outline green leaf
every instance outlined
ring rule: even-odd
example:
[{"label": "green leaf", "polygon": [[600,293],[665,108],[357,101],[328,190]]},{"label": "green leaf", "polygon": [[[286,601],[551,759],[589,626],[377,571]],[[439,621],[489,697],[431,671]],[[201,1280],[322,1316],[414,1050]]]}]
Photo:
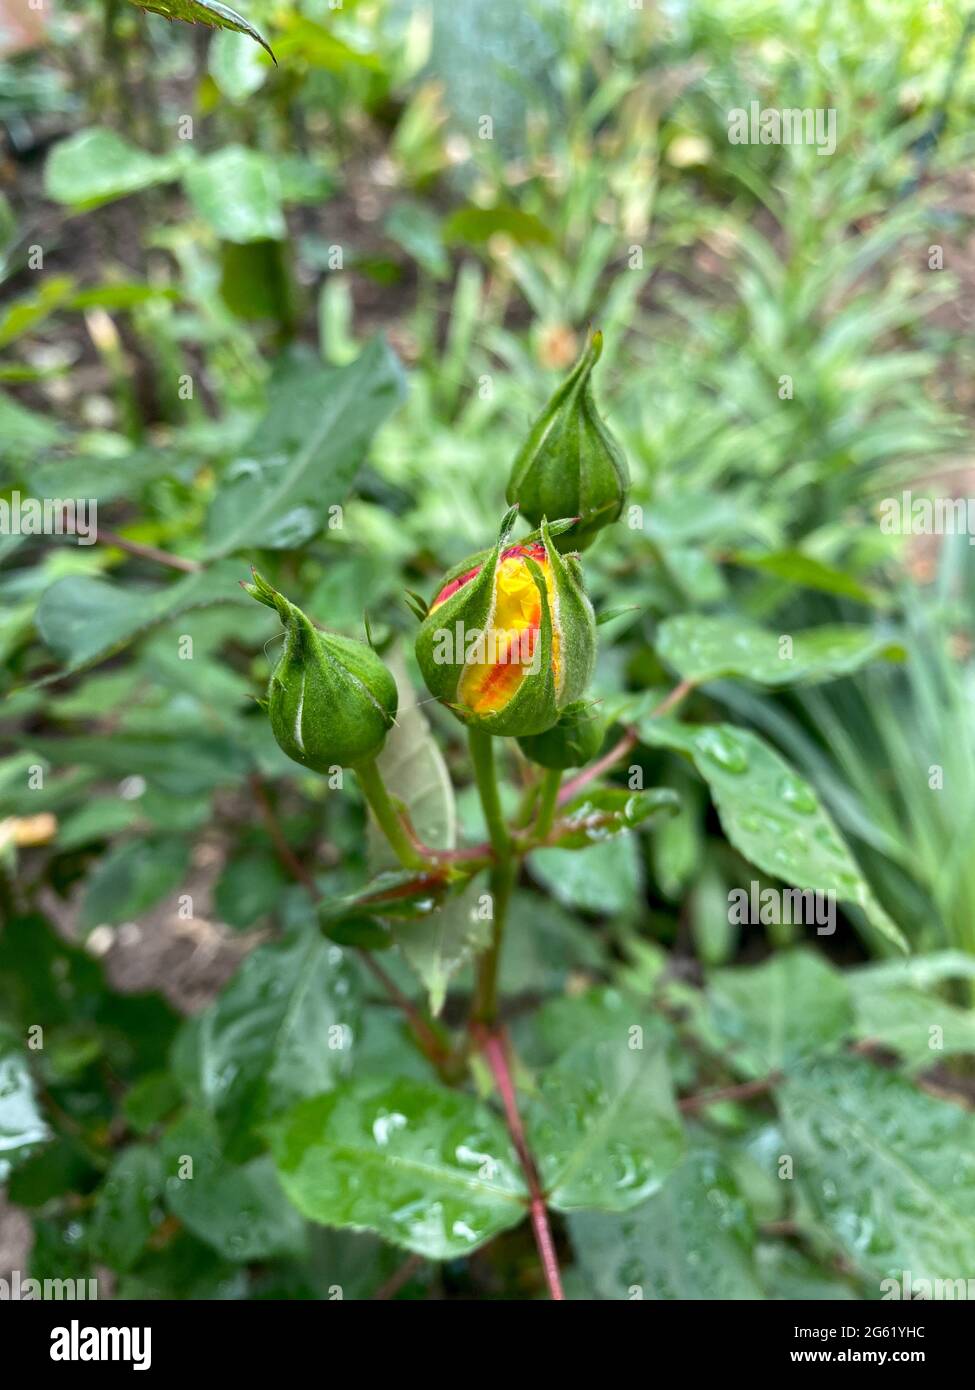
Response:
[{"label": "green leaf", "polygon": [[759,1245],[756,1254],[762,1282],[769,1299],[791,1302],[814,1302],[824,1300],[854,1301],[860,1299],[856,1286],[833,1269],[823,1268],[794,1247],[778,1240]]},{"label": "green leaf", "polygon": [[281,376],[272,386],[267,415],[249,442],[244,454],[224,476],[211,506],[207,526],[213,555],[226,555],[241,549],[291,549],[306,543],[328,523],[328,507],[342,503],[363,462],[373,433],[398,403],[403,393],[403,376],[398,361],[382,338],[375,338],[347,367],[333,368],[308,363]]},{"label": "green leaf", "polygon": [[360,1011],[353,978],[340,947],[313,933],[261,946],[245,960],[234,977],[205,1012],[185,1024],[174,1055],[175,1072],[193,1101],[214,1113],[234,1138],[301,1099],[330,1089],[348,1072]]},{"label": "green leaf", "polygon": [[674,1101],[667,1065],[661,1053],[632,1049],[622,1040],[595,1042],[583,1040],[540,1077],[538,1095],[532,1101],[525,1120],[529,1140],[550,1204],[562,1212],[590,1208],[614,1211],[629,1210],[653,1194],[684,1155],[684,1131]]},{"label": "green leaf", "polygon": [[[305,1223],[286,1199],[269,1156],[263,1155],[243,1165],[230,1164],[222,1152],[214,1122],[200,1115],[187,1115],[163,1139],[166,1169],[166,1197],[170,1210],[192,1233],[215,1249],[223,1258],[241,1263],[281,1256],[302,1255],[305,1249]],[[191,1175],[185,1160],[192,1160]]]},{"label": "green leaf", "polygon": [[549,246],[553,240],[552,232],[540,218],[513,205],[501,204],[490,209],[472,205],[460,208],[447,218],[442,229],[443,240],[448,244],[457,243],[478,246],[486,243],[497,234],[504,234],[520,246]]},{"label": "green leaf", "polygon": [[745,1075],[757,1077],[789,1068],[807,1054],[837,1047],[854,1032],[853,1010],[845,978],[816,953],[803,948],[780,952],[758,967],[718,970],[711,975],[708,990],[712,1023],[731,1050],[725,1054],[730,1063]]},{"label": "green leaf", "polygon": [[[182,800],[177,805],[163,804],[157,813],[169,824],[178,823],[181,815],[195,807],[185,799],[240,781],[253,765],[246,750],[226,737],[194,732],[147,735],[113,733],[109,739],[103,735],[34,739],[31,746],[58,766],[85,765],[122,777],[141,774],[156,788]],[[139,804],[148,815],[147,798]]]},{"label": "green leaf", "polygon": [[670,719],[643,719],[639,726],[641,741],[653,747],[665,747],[688,754],[709,786],[723,829],[732,846],[759,869],[799,888],[834,894],[838,900],[858,904],[875,930],[902,951],[908,950],[902,934],[877,901],[839,831],[810,784],[801,777],[757,734],[725,724],[701,726],[682,725]]},{"label": "green leaf", "polygon": [[75,284],[73,278],[66,276],[55,276],[47,279],[37,290],[10,303],[0,319],[0,348],[4,347],[26,332],[30,331],[70,300]]},{"label": "green leaf", "polygon": [[394,205],[387,217],[384,226],[385,233],[401,247],[429,274],[439,281],[448,277],[450,269],[450,261],[443,244],[440,220],[434,211],[425,205],[410,201],[402,201]]},{"label": "green leaf", "polygon": [[856,1038],[883,1046],[899,1054],[912,1070],[923,1070],[937,1065],[943,1057],[960,1054],[975,1054],[975,1012],[952,1005],[937,995],[905,985],[878,985],[872,980],[870,971],[854,971],[848,977],[855,1006]]},{"label": "green leaf", "polygon": [[[397,719],[376,762],[388,790],[405,808],[415,831],[422,842],[438,849],[454,849],[457,838],[457,815],[452,783],[442,754],[426,720],[400,653],[397,649],[387,661],[400,693]],[[448,896],[434,912],[416,920],[391,922],[393,938],[429,993],[430,1007],[435,1016],[442,1009],[449,980],[490,938],[490,922],[477,915],[478,890],[472,883],[460,893]],[[385,839],[371,820],[369,826],[369,858],[374,867],[390,866],[398,862]]]},{"label": "green leaf", "polygon": [[189,575],[168,586],[151,590],[87,576],[70,576],[56,581],[42,595],[35,617],[39,637],[65,666],[58,677],[83,670],[118,652],[131,641],[168,620],[195,609],[221,603],[248,604],[248,600],[239,586],[240,570],[229,561]]},{"label": "green leaf", "polygon": [[166,155],[155,155],[142,151],[111,130],[95,128],[79,132],[56,144],[47,160],[44,176],[45,195],[52,200],[79,209],[90,208],[178,177],[192,156],[190,150],[179,151]]},{"label": "green leaf", "polygon": [[902,986],[923,990],[930,989],[947,981],[975,979],[975,956],[961,950],[945,950],[907,959],[894,959],[872,963],[862,967],[850,976],[855,989],[887,989]]},{"label": "green leaf", "polygon": [[62,851],[78,848],[101,839],[110,839],[131,826],[138,817],[138,808],[133,802],[124,800],[117,796],[105,796],[89,801],[58,823],[57,846]]},{"label": "green leaf", "polygon": [[633,994],[609,987],[599,987],[578,995],[550,999],[533,1015],[532,1024],[545,1057],[557,1059],[572,1048],[582,1036],[592,1042],[606,1040],[619,1049],[628,1046],[634,1025],[642,1028],[644,1046],[661,1047],[669,1037],[669,1027],[659,1013],[650,1013],[646,1002],[635,998]]},{"label": "green leaf", "polygon": [[319,923],[325,930],[342,921],[372,916],[378,917],[415,919],[429,916],[446,890],[446,882],[438,877],[421,871],[397,869],[384,871],[361,887],[343,895],[325,898],[318,906],[316,915]]},{"label": "green leaf", "polygon": [[869,628],[850,625],[826,626],[789,635],[789,656],[782,656],[783,637],[734,617],[689,614],[668,618],[658,629],[656,648],[660,658],[684,679],[700,684],[724,677],[738,677],[773,687],[803,683],[810,684],[848,675],[876,659],[904,660],[904,648]]},{"label": "green leaf", "polygon": [[731,1172],[714,1152],[696,1148],[650,1200],[626,1214],[576,1213],[567,1219],[578,1262],[595,1297],[602,1299],[707,1300],[755,1300],[764,1298],[755,1266],[753,1220]]},{"label": "green leaf", "polygon": [[256,28],[234,10],[216,0],[129,0],[135,5],[170,20],[178,20],[228,30],[238,31],[252,39],[268,52],[274,60],[274,55],[270,47]]},{"label": "green leaf", "polygon": [[430,914],[413,920],[396,919],[391,923],[393,939],[428,991],[430,1009],[435,1017],[443,1008],[450,978],[490,942],[491,921],[482,915],[480,899],[486,888],[483,879],[475,878],[460,892],[450,896]]},{"label": "green leaf", "polygon": [[138,1263],[137,1268],[119,1278],[116,1296],[121,1300],[242,1300],[252,1293],[247,1269],[223,1259],[209,1246],[182,1228],[157,1250],[150,1251]]},{"label": "green leaf", "polygon": [[[4,393],[0,393],[0,461],[17,463],[26,458],[33,460],[37,452],[58,443],[65,438],[66,432],[62,425],[49,417],[28,409]],[[21,538],[12,536],[0,537],[5,544],[20,544]]]},{"label": "green leaf", "polygon": [[5,1181],[11,1170],[31,1156],[37,1146],[48,1139],[49,1132],[38,1105],[25,1050],[13,1033],[4,1029],[0,1034],[0,1181]]},{"label": "green leaf", "polygon": [[690,926],[698,959],[706,966],[716,966],[724,964],[734,956],[740,930],[739,925],[730,920],[728,883],[715,857],[709,857],[704,861],[690,896]]},{"label": "green leaf", "polygon": [[649,842],[649,847],[654,877],[663,895],[671,901],[680,901],[688,887],[701,876],[705,857],[706,843],[703,830],[703,797],[700,786],[692,773],[681,765],[674,780],[680,803],[677,813],[663,821]]},{"label": "green leaf", "polygon": [[126,1094],[122,1102],[122,1111],[129,1126],[140,1135],[147,1134],[164,1121],[180,1105],[181,1097],[177,1083],[169,1071],[151,1071],[141,1076]]},{"label": "green leaf", "polygon": [[561,994],[572,975],[600,971],[607,964],[600,936],[587,928],[572,914],[546,896],[525,890],[516,890],[511,901],[501,966],[500,985],[502,994],[537,993],[541,996]]},{"label": "green leaf", "polygon": [[283,214],[280,181],[273,160],[261,152],[237,145],[228,145],[213,154],[196,161],[187,169],[184,180],[187,193],[199,213],[220,239],[236,244],[267,240],[278,241],[285,238],[287,230]]},{"label": "green leaf", "polygon": [[92,1257],[119,1271],[129,1270],[140,1257],[153,1230],[162,1217],[163,1165],[162,1156],[156,1148],[145,1145],[131,1145],[115,1159],[96,1198],[90,1231]]},{"label": "green leaf", "polygon": [[653,788],[642,791],[632,792],[617,788],[596,788],[574,800],[561,811],[565,829],[559,831],[556,845],[560,848],[584,849],[656,818],[664,820],[676,815],[680,807],[680,797],[671,788]]},{"label": "green leaf", "polygon": [[533,851],[527,860],[533,875],[564,905],[605,916],[630,915],[640,897],[642,877],[637,839],[631,832],[622,832],[581,852],[569,849],[549,848]]},{"label": "green leaf", "polygon": [[290,58],[298,64],[321,69],[327,72],[344,73],[350,68],[381,69],[382,61],[376,54],[355,49],[338,37],[330,28],[292,10],[279,12],[278,21],[282,32],[276,40],[281,58]]},{"label": "green leaf", "polygon": [[760,571],[801,587],[849,598],[861,603],[877,606],[887,603],[883,595],[866,587],[853,575],[797,550],[784,550],[772,553],[752,552],[737,552],[726,556],[729,563]]},{"label": "green leaf", "polygon": [[294,296],[287,245],[280,241],[264,239],[245,243],[222,241],[220,245],[220,295],[227,307],[237,316],[248,321],[271,319],[290,326],[295,312]]},{"label": "green leaf", "polygon": [[272,850],[248,845],[228,860],[214,889],[214,906],[221,920],[237,928],[246,928],[274,911],[289,881]]},{"label": "green leaf", "polygon": [[974,1267],[975,1243],[975,1116],[958,1105],[928,1096],[899,1075],[853,1057],[807,1062],[780,1090],[779,1097],[786,1144],[795,1161],[796,1176],[813,1211],[854,1265],[875,1279],[894,1278],[899,1282],[905,1270],[915,1279],[949,1278]]},{"label": "green leaf", "polygon": [[435,1260],[467,1255],[494,1235],[520,1222],[526,1214],[526,1195],[516,1154],[499,1118],[470,1096],[414,1081],[362,1078],[328,1095],[306,1101],[270,1126],[272,1148],[285,1192],[307,1218],[327,1225],[372,1230],[392,1242]]},{"label": "green leaf", "polygon": [[[396,680],[399,702],[396,720],[377,759],[378,767],[388,791],[406,810],[414,830],[421,842],[436,849],[454,849],[457,842],[457,817],[453,786],[443,755],[424,715],[416,692],[412,685],[400,649],[395,649],[386,660]],[[382,833],[370,822],[369,861],[377,869],[398,867],[398,861]]]},{"label": "green leaf", "polygon": [[210,42],[208,52],[208,70],[221,93],[235,104],[242,104],[263,86],[270,71],[258,52],[248,40],[251,36],[245,32],[232,32],[228,27],[226,31],[216,34]]},{"label": "green leaf", "polygon": [[189,866],[189,844],[181,838],[166,836],[158,839],[140,839],[117,845],[99,861],[87,884],[81,914],[81,928],[85,933],[102,923],[115,924],[136,918],[182,884]]}]

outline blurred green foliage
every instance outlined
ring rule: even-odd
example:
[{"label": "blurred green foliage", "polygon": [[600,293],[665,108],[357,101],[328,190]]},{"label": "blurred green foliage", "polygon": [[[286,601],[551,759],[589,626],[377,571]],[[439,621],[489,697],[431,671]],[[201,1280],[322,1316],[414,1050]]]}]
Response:
[{"label": "blurred green foliage", "polygon": [[[387,776],[431,844],[484,837],[457,726],[419,693],[404,588],[429,596],[439,574],[491,540],[518,447],[593,326],[605,335],[597,396],[632,471],[631,509],[585,558],[601,628],[595,693],[611,739],[637,731],[631,762],[677,814],[636,825],[612,802],[614,833],[583,851],[537,849],[515,896],[501,982],[568,1289],[573,1297],[876,1298],[885,1276],[967,1277],[975,1257],[971,1116],[943,1093],[971,1094],[975,960],[975,563],[967,539],[885,535],[877,511],[886,496],[971,494],[970,176],[975,60],[961,9],[911,0],[713,0],[646,8],[561,0],[419,5],[402,0],[253,0],[243,17],[268,40],[277,64],[245,33],[168,23],[129,4],[87,2],[46,16],[45,41],[3,58],[0,121],[18,180],[0,199],[0,496],[97,500],[99,541],[0,534],[4,754],[0,769],[0,1178],[36,1220],[31,1273],[59,1277],[107,1266],[119,1297],[202,1297],[539,1296],[519,1169],[478,1063],[454,1090],[440,1082],[360,958],[360,943],[414,1004],[455,1028],[484,936],[463,899],[360,938],[323,937],[276,829],[329,901],[356,900],[376,863],[361,801],[286,762],[256,705],[280,626],[237,587],[253,562],[326,627],[358,637],[364,617],[409,696]],[[837,149],[729,142],[728,111],[749,105],[836,110]],[[835,891],[837,932],[728,918],[728,893],[754,883]],[[171,979],[164,948],[146,978],[120,982],[128,942],[173,941],[197,928],[191,949],[224,964],[195,994]],[[438,1154],[428,1186],[393,1185],[368,1136],[374,1114],[407,1116],[401,1161]],[[774,1097],[699,1105],[699,1091],[784,1072]],[[464,1135],[489,1169],[459,1198],[457,1144]],[[683,678],[695,687],[667,721],[649,712]],[[790,681],[780,679],[780,636],[796,642]],[[192,1185],[171,1176],[187,1151],[198,1157]],[[526,767],[506,751],[512,804]]]}]

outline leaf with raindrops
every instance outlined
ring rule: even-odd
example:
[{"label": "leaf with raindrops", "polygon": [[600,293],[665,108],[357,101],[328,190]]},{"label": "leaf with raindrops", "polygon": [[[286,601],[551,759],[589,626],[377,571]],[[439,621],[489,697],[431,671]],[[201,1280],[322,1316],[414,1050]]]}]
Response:
[{"label": "leaf with raindrops", "polygon": [[528,1136],[549,1201],[554,1208],[565,1211],[592,1208],[621,1212],[639,1204],[654,1192],[683,1157],[685,1146],[683,1126],[675,1105],[666,1061],[659,1050],[630,1047],[628,1038],[622,1037],[617,1041],[582,1041],[539,1077],[538,1090],[526,1117]]},{"label": "leaf with raindrops", "polygon": [[671,720],[646,718],[639,725],[640,738],[649,746],[667,748],[687,755],[708,784],[724,833],[737,851],[760,870],[799,888],[835,895],[836,901],[857,904],[873,928],[900,950],[908,950],[903,935],[876,899],[831,816],[822,805],[813,787],[793,770],[773,748],[754,732],[725,724],[694,726]]},{"label": "leaf with raindrops", "polygon": [[627,1213],[579,1212],[568,1217],[569,1232],[589,1293],[599,1300],[715,1300],[763,1299],[755,1258],[755,1227],[751,1213],[730,1169],[713,1150],[696,1146],[653,1197]]},{"label": "leaf with raindrops", "polygon": [[122,1271],[130,1269],[142,1254],[152,1232],[165,1214],[162,1200],[164,1176],[162,1155],[156,1147],[148,1144],[134,1144],[120,1153],[114,1161],[98,1193],[93,1212],[89,1238],[93,1258]]},{"label": "leaf with raindrops", "polygon": [[807,1054],[836,1049],[854,1034],[856,1020],[845,977],[816,952],[802,948],[781,952],[758,966],[715,970],[709,981],[710,1020],[724,1044],[723,1053],[731,1065],[746,1076],[761,1076],[786,1069]]},{"label": "leaf with raindrops", "polygon": [[25,1049],[13,1033],[4,1029],[0,1034],[0,1181],[4,1181],[12,1168],[29,1157],[36,1147],[49,1138],[49,1131],[39,1107]]},{"label": "leaf with raindrops", "polygon": [[[811,1060],[792,1074],[778,1093],[787,1152],[793,1157],[797,1181],[815,1216],[830,1232],[850,1262],[877,1281],[910,1272],[912,1279],[950,1279],[975,1269],[975,1117],[960,1105],[922,1092],[902,1076],[855,1057]],[[879,1284],[872,1296],[881,1297]]]},{"label": "leaf with raindrops", "polygon": [[268,410],[233,465],[225,471],[212,499],[207,523],[212,557],[259,548],[287,550],[299,547],[321,532],[329,517],[322,500],[340,505],[357,476],[376,429],[398,404],[404,391],[402,371],[396,358],[382,338],[374,338],[351,364],[339,368],[308,361],[289,361],[272,380]]},{"label": "leaf with raindrops", "polygon": [[223,1151],[216,1126],[209,1116],[190,1113],[178,1122],[163,1138],[166,1202],[172,1214],[195,1235],[228,1260],[240,1263],[280,1256],[301,1256],[306,1246],[305,1222],[285,1197],[268,1154],[261,1155],[241,1165],[230,1162]]},{"label": "leaf with raindrops", "polygon": [[349,1071],[360,1006],[355,980],[341,948],[313,933],[258,947],[246,960],[209,1009],[185,1023],[174,1049],[174,1068],[184,1091],[198,1106],[216,1115],[230,1140],[243,1141],[256,1124],[301,1098],[323,1092],[339,1082]]},{"label": "leaf with raindrops", "polygon": [[906,652],[900,644],[870,628],[851,624],[831,625],[792,634],[785,648],[779,635],[737,618],[704,614],[682,614],[663,621],[658,631],[656,645],[658,657],[684,679],[699,684],[725,677],[739,677],[770,687],[820,682],[851,674],[875,660],[903,661]]},{"label": "leaf with raindrops", "polygon": [[446,1259],[468,1254],[495,1234],[519,1223],[527,1215],[526,1192],[517,1157],[500,1118],[471,1096],[407,1079],[361,1078],[329,1094],[307,1100],[273,1122],[268,1131],[280,1179],[289,1198],[308,1219],[331,1226],[373,1230],[390,1241],[429,1258]]}]

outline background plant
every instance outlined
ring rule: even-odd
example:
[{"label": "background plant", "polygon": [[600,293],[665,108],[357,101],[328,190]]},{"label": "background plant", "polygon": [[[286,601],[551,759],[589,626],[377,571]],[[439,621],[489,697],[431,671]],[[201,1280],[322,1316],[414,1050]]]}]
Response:
[{"label": "background plant", "polygon": [[[664,14],[572,4],[248,6],[278,65],[245,35],[166,22],[129,4],[79,5],[3,61],[6,183],[0,240],[8,306],[0,323],[2,494],[98,498],[100,544],[0,536],[5,749],[0,771],[5,1231],[31,1226],[30,1270],[39,1276],[108,1270],[119,1295],[217,1297],[535,1297],[547,1292],[499,1049],[462,1046],[484,926],[457,897],[416,918],[376,910],[374,874],[389,871],[357,795],[286,761],[257,706],[281,625],[239,590],[251,563],[329,630],[372,638],[401,683],[400,720],[382,772],[425,844],[466,852],[487,839],[459,724],[421,695],[404,588],[430,598],[442,572],[488,542],[517,448],[594,325],[604,330],[599,404],[628,458],[644,528],[613,527],[585,557],[589,588],[603,623],[592,691],[618,757],[601,782],[626,794],[630,766],[678,807],[584,848],[533,848],[514,889],[500,979],[510,1078],[567,1294],[582,1297],[873,1297],[890,1270],[964,1278],[971,1270],[971,1008],[971,579],[968,547],[883,536],[875,505],[899,489],[969,492],[967,302],[971,59],[961,12],[912,3],[750,6],[716,0]],[[424,1245],[422,1208],[398,1218],[383,1164],[363,1157],[362,1124],[382,1113],[440,1157],[425,1200],[448,1202],[458,1140],[497,1164],[457,1218],[457,1247]],[[752,882],[798,886],[827,871],[812,849],[828,843],[842,907],[837,935],[728,921],[727,893]],[[727,143],[726,110],[750,102],[838,109],[837,153]],[[295,1145],[346,1142],[374,1213],[348,1230],[334,1182],[295,1202]],[[503,808],[513,818],[529,772],[513,746],[501,758]],[[784,686],[768,642],[792,634],[803,680]],[[803,634],[842,623],[857,628],[853,652]],[[175,1155],[195,1155],[194,1181],[174,1182]],[[643,1199],[622,1212],[621,1172]]]}]

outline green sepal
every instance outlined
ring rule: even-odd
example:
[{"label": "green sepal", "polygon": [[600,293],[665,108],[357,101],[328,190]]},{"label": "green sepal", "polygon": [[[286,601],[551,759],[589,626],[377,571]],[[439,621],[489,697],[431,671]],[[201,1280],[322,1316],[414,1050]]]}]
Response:
[{"label": "green sepal", "polygon": [[519,746],[527,758],[534,763],[549,770],[564,770],[584,767],[598,755],[605,737],[605,722],[591,702],[579,700],[572,703],[563,710],[556,724],[544,732],[519,738]]}]

